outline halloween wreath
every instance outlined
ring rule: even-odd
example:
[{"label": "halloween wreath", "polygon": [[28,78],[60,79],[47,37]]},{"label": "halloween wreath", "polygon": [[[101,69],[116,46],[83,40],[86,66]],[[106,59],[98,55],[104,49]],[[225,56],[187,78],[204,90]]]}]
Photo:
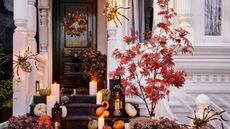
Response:
[{"label": "halloween wreath", "polygon": [[81,34],[84,35],[85,30],[86,32],[87,20],[87,16],[85,14],[78,11],[72,11],[74,12],[69,12],[64,18],[64,23],[63,21],[64,29],[64,30],[67,35],[76,36],[80,36]]}]

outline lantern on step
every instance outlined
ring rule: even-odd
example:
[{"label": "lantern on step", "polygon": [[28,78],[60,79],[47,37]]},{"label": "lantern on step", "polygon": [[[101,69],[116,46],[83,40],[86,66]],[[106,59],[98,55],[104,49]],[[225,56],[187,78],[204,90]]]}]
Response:
[{"label": "lantern on step", "polygon": [[62,114],[62,109],[58,103],[57,101],[52,109],[52,120],[54,124],[55,129],[60,129],[60,126]]}]

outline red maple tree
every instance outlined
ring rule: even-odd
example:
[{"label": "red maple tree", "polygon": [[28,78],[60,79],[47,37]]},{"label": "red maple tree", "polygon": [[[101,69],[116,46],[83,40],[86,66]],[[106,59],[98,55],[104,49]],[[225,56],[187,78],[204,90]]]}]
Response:
[{"label": "red maple tree", "polygon": [[[110,72],[109,75],[112,78],[121,78],[122,92],[127,96],[137,96],[144,101],[148,112],[149,116],[153,116],[155,108],[159,100],[163,98],[169,94],[169,86],[179,87],[178,88],[183,86],[185,81],[186,73],[182,71],[175,70],[174,56],[179,53],[186,54],[192,54],[193,47],[190,41],[186,37],[189,33],[182,28],[174,28],[172,24],[172,20],[176,15],[174,9],[168,7],[169,0],[158,0],[157,2],[161,9],[157,14],[162,17],[162,20],[156,24],[154,31],[145,33],[145,34],[148,39],[143,42],[138,42],[137,34],[123,37],[124,44],[125,42],[129,48],[124,51],[117,49],[113,52],[113,56],[119,61],[119,66],[115,70]],[[150,105],[147,103],[150,102]]]}]

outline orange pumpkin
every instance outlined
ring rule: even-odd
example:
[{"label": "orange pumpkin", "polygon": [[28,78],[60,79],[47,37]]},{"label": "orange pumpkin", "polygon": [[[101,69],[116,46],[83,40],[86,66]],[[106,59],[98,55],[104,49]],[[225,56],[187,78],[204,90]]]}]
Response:
[{"label": "orange pumpkin", "polygon": [[109,111],[105,110],[102,114],[101,116],[105,118],[109,117],[110,113]]},{"label": "orange pumpkin", "polygon": [[123,129],[125,124],[123,120],[120,120],[116,121],[113,125],[113,129]]},{"label": "orange pumpkin", "polygon": [[103,129],[112,129],[112,127],[107,125],[103,126]]},{"label": "orange pumpkin", "polygon": [[96,114],[97,116],[101,116],[104,111],[105,111],[105,107],[98,107],[96,110]]}]

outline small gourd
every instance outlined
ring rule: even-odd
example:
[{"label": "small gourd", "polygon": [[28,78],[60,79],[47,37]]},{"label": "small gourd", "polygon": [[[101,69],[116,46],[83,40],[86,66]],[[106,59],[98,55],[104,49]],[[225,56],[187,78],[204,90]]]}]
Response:
[{"label": "small gourd", "polygon": [[109,102],[107,101],[103,101],[102,104],[103,108],[104,106],[106,110],[107,109],[109,108]]},{"label": "small gourd", "polygon": [[47,114],[47,110],[46,105],[47,104],[41,103],[38,104],[37,103],[34,109],[34,114],[37,116],[42,116]]},{"label": "small gourd", "polygon": [[116,121],[113,125],[113,129],[123,129],[125,124],[123,120],[120,120]]},{"label": "small gourd", "polygon": [[88,124],[88,129],[97,129],[98,128],[98,124],[97,120],[90,120]]},{"label": "small gourd", "polygon": [[126,103],[125,106],[125,110],[127,114],[131,117],[133,117],[137,115],[137,111],[133,105],[129,103]]},{"label": "small gourd", "polygon": [[108,118],[110,114],[110,112],[106,110],[102,113],[101,117],[106,118]]},{"label": "small gourd", "polygon": [[97,116],[101,116],[104,111],[105,111],[105,107],[98,107],[96,110],[96,114]]}]

